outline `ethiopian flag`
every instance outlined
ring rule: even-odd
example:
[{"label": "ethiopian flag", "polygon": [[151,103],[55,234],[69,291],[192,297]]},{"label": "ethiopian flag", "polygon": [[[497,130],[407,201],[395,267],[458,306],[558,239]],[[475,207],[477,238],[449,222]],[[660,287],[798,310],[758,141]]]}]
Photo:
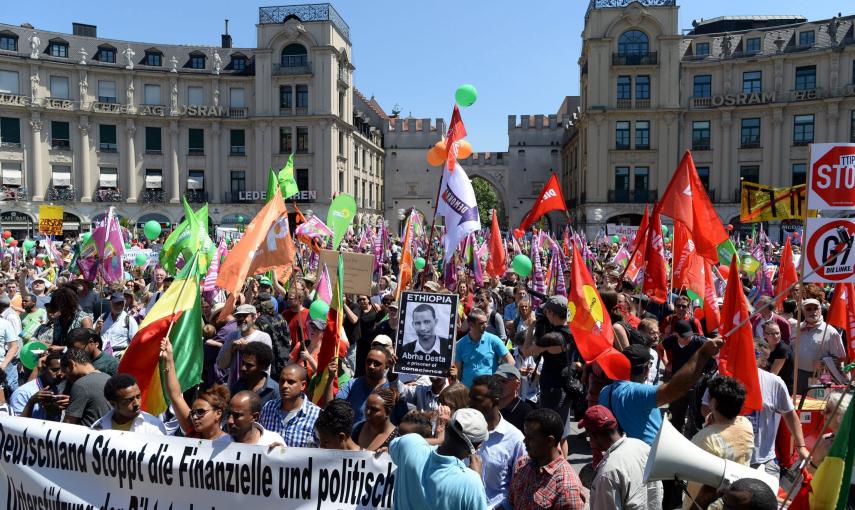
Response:
[{"label": "ethiopian flag", "polygon": [[835,509],[844,510],[847,506],[852,468],[855,457],[855,426],[853,426],[853,413],[855,413],[855,405],[850,404],[838,430],[830,450],[816,472],[811,483],[810,508],[816,510],[831,510]]},{"label": "ethiopian flag", "polygon": [[157,416],[168,408],[160,370],[160,342],[167,334],[173,346],[177,376],[183,392],[200,383],[204,358],[201,337],[202,320],[198,266],[200,257],[196,254],[183,268],[168,289],[147,314],[120,361],[118,372],[131,374],[136,378],[142,394],[142,409]]},{"label": "ethiopian flag", "polygon": [[327,367],[333,359],[337,359],[339,352],[339,346],[343,337],[343,275],[344,271],[343,264],[343,256],[339,252],[337,278],[333,290],[331,304],[328,311],[326,328],[323,335],[317,360],[318,364],[318,369],[311,381],[308,389],[309,396],[313,403],[322,407],[326,404],[324,397],[329,384],[334,384],[334,394],[338,386],[337,381]]}]

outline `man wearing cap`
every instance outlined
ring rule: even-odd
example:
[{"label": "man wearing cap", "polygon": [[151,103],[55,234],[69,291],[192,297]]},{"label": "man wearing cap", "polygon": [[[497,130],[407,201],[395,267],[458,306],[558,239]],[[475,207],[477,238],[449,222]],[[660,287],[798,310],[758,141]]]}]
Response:
[{"label": "man wearing cap", "polygon": [[110,312],[105,314],[98,318],[95,325],[95,330],[99,332],[102,341],[105,348],[109,347],[114,354],[122,353],[128,346],[138,329],[138,324],[124,309],[125,302],[123,293],[118,292],[111,295],[110,300]]},{"label": "man wearing cap", "polygon": [[[690,323],[685,320],[678,320],[674,325],[674,333],[663,340],[662,347],[666,354],[665,359],[667,364],[670,360],[671,373],[677,373],[700,348],[706,340],[705,337],[695,334]],[[694,392],[692,388],[687,394],[672,403],[669,407],[671,422],[677,430],[682,432],[689,403],[694,399]],[[714,360],[707,363],[707,369],[712,369],[714,365]]]},{"label": "man wearing cap", "polygon": [[278,301],[272,297],[273,291],[273,284],[272,280],[264,276],[258,279],[258,293],[259,299],[263,302],[269,301],[272,304],[274,313],[278,313]]},{"label": "man wearing cap", "polygon": [[706,363],[716,355],[723,344],[722,338],[707,340],[685,365],[666,383],[656,386],[645,384],[651,367],[652,359],[649,350],[645,345],[633,344],[621,351],[629,360],[631,369],[629,381],[616,381],[600,390],[599,404],[609,408],[628,437],[639,439],[650,445],[661,427],[662,416],[658,408],[677,400],[698,382],[703,375]]},{"label": "man wearing cap", "polygon": [[[456,411],[451,417],[442,444],[435,448],[430,446],[424,438],[417,434],[408,434],[393,440],[389,447],[389,453],[397,468],[394,487],[396,509],[422,509],[431,508],[473,510],[484,510],[488,508],[485,490],[480,476],[481,462],[476,452],[481,443],[487,439],[489,434],[484,416],[478,410],[463,408]],[[470,462],[468,469],[462,461],[468,458]]]},{"label": "man wearing cap", "polygon": [[44,309],[46,304],[50,299],[49,295],[46,292],[50,284],[45,278],[39,277],[32,281],[32,292],[26,292],[26,288],[22,286],[22,299],[28,295],[33,295],[35,299],[36,305],[39,309]]},{"label": "man wearing cap", "polygon": [[256,308],[252,305],[243,304],[236,308],[234,316],[238,331],[226,338],[217,356],[216,365],[226,373],[227,384],[230,386],[238,380],[240,361],[239,352],[250,342],[261,342],[272,349],[272,341],[269,335],[255,328]]},{"label": "man wearing cap", "polygon": [[529,403],[519,397],[519,393],[521,385],[521,374],[519,370],[515,365],[507,364],[503,364],[499,366],[495,375],[502,383],[502,395],[499,401],[502,417],[519,430],[523,430],[525,417],[534,409]]},{"label": "man wearing cap", "polygon": [[502,341],[496,335],[486,332],[488,317],[485,311],[474,307],[466,317],[469,324],[469,332],[458,341],[455,347],[454,362],[456,366],[458,376],[465,386],[471,387],[474,378],[480,375],[489,375],[494,374],[500,363],[515,364],[514,359]]},{"label": "man wearing cap", "polygon": [[643,477],[651,447],[643,441],[625,436],[620,432],[617,421],[611,411],[602,405],[595,405],[588,408],[579,423],[580,428],[585,429],[592,449],[601,453],[602,459],[595,468],[596,472],[591,484],[590,503],[590,510],[635,509],[657,509],[662,507],[663,488],[660,481],[644,484]]},{"label": "man wearing cap", "polygon": [[797,360],[798,364],[797,393],[803,395],[809,384],[809,380],[817,370],[825,366],[824,358],[830,357],[838,368],[846,357],[846,353],[839,332],[824,321],[821,310],[821,303],[816,299],[810,298],[802,301],[804,321],[801,325],[801,329]]}]

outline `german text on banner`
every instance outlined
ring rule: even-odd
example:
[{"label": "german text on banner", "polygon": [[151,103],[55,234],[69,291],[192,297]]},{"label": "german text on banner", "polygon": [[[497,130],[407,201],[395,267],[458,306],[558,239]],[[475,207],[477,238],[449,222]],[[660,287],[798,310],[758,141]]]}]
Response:
[{"label": "german text on banner", "polygon": [[777,188],[749,182],[742,182],[741,195],[740,222],[745,223],[782,220],[802,220],[804,216],[806,185],[800,185],[787,188]]},{"label": "german text on banner", "polygon": [[43,205],[39,205],[39,232],[48,235],[62,235],[63,231],[63,224],[64,206]]},{"label": "german text on banner", "polygon": [[374,458],[373,453],[303,448],[275,448],[269,454],[266,447],[236,444],[220,445],[210,441],[147,435],[116,431],[96,431],[79,426],[3,416],[0,420],[0,504],[7,509],[45,508],[122,509],[222,510],[240,508],[259,510],[287,508],[297,510],[391,509],[396,468],[387,454]]}]

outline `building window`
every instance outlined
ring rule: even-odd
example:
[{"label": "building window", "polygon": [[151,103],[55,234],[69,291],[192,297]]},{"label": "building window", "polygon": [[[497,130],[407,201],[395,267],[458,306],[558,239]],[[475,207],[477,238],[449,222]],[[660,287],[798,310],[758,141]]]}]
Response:
[{"label": "building window", "polygon": [[309,190],[309,170],[304,168],[296,168],[295,171],[295,180],[299,189],[301,190]]},{"label": "building window", "polygon": [[297,127],[296,132],[296,138],[297,136],[296,145],[297,145],[296,150],[297,153],[309,153],[309,127]]},{"label": "building window", "polygon": [[70,150],[70,128],[68,122],[52,121],[51,124],[51,148],[55,149],[66,150]]},{"label": "building window", "polygon": [[761,118],[748,118],[741,120],[741,148],[756,148],[760,147]]},{"label": "building window", "polygon": [[0,117],[0,146],[17,146],[21,144],[20,131],[20,121],[18,118],[6,117]]},{"label": "building window", "polygon": [[230,170],[230,190],[233,194],[245,191],[246,187],[246,172],[243,170]]},{"label": "building window", "polygon": [[697,172],[700,179],[705,190],[709,193],[709,187],[710,171],[709,167],[696,167]]},{"label": "building window", "polygon": [[[616,192],[627,192],[629,189],[629,167],[615,167],[615,175],[614,188]],[[628,200],[623,199],[624,203]],[[619,199],[616,201],[621,201]]]},{"label": "building window", "polygon": [[244,88],[230,88],[230,107],[235,108],[245,108],[245,92]]},{"label": "building window", "polygon": [[693,93],[693,97],[711,97],[711,75],[694,75]]},{"label": "building window", "polygon": [[617,100],[631,100],[631,76],[618,76],[617,81]]},{"label": "building window", "polygon": [[806,163],[794,163],[792,166],[792,186],[806,184]]},{"label": "building window", "polygon": [[649,167],[634,167],[634,190],[639,191],[647,191],[649,188]]},{"label": "building window", "polygon": [[238,155],[242,156],[245,155],[245,130],[241,129],[230,129],[230,155]]},{"label": "building window", "polygon": [[815,31],[810,30],[808,31],[803,31],[799,32],[799,40],[798,47],[812,47],[815,43]]},{"label": "building window", "polygon": [[2,34],[0,37],[0,50],[4,50],[16,52],[17,50],[18,37],[14,35],[10,34]]},{"label": "building window", "polygon": [[346,147],[345,146],[345,134],[343,131],[339,131],[338,134],[338,155],[344,157],[346,153],[345,152]]},{"label": "building window", "polygon": [[308,86],[304,85],[296,85],[296,108],[308,108],[309,99],[308,92]]},{"label": "building window", "polygon": [[743,72],[743,93],[747,94],[754,93],[758,93],[762,91],[762,71]]},{"label": "building window", "polygon": [[69,188],[71,185],[71,166],[55,165],[52,168],[52,186],[60,188]]},{"label": "building window", "polygon": [[797,67],[795,74],[795,90],[810,90],[816,88],[816,66],[805,66],[803,67]]},{"label": "building window", "polygon": [[279,152],[283,154],[290,154],[293,152],[292,133],[292,127],[280,127],[279,133],[280,147]]},{"label": "building window", "polygon": [[162,64],[162,55],[160,52],[146,51],[144,56],[143,65],[160,67]]},{"label": "building window", "polygon": [[282,67],[303,67],[307,65],[307,51],[305,47],[297,43],[291,43],[282,50],[280,63]]},{"label": "building window", "polygon": [[154,84],[144,84],[144,100],[146,105],[161,105],[161,86]]},{"label": "building window", "polygon": [[19,163],[2,162],[0,165],[0,176],[2,176],[2,185],[11,188],[20,188],[22,184],[22,177],[21,164]]},{"label": "building window", "polygon": [[813,142],[814,138],[814,117],[813,113],[808,115],[798,115],[794,117],[794,122],[793,145],[802,146]]},{"label": "building window", "polygon": [[204,181],[204,170],[189,170],[188,174],[187,189],[190,190],[205,190]]},{"label": "building window", "polygon": [[159,154],[162,152],[161,127],[145,127],[145,153]]},{"label": "building window", "polygon": [[162,189],[162,169],[146,169],[145,174],[145,180],[144,184],[146,190],[157,190]]},{"label": "building window", "polygon": [[48,48],[48,54],[53,57],[68,58],[68,44],[64,42],[60,41],[50,41]]},{"label": "building window", "polygon": [[338,96],[339,117],[343,119],[345,118],[345,107],[346,101],[344,92],[340,92]]},{"label": "building window", "polygon": [[116,103],[117,99],[116,86],[116,82],[107,80],[98,80],[98,101],[104,103]]},{"label": "building window", "polygon": [[204,129],[194,128],[190,128],[188,131],[188,153],[191,155],[204,155]]},{"label": "building window", "polygon": [[50,76],[50,97],[60,99],[69,99],[69,80],[67,77],[59,76]]},{"label": "building window", "polygon": [[695,42],[694,45],[695,52],[695,56],[708,56],[710,53],[710,49],[709,42]]},{"label": "building window", "polygon": [[710,121],[698,121],[693,122],[692,133],[692,150],[710,150]]},{"label": "building window", "polygon": [[759,166],[753,165],[749,166],[740,166],[740,181],[743,181],[753,183],[759,183]]},{"label": "building window", "polygon": [[108,46],[104,46],[99,48],[94,58],[92,59],[105,63],[116,63],[116,49]]},{"label": "building window", "polygon": [[234,56],[231,61],[232,65],[232,69],[236,71],[243,71],[246,69],[246,65],[247,61],[245,56]]},{"label": "building window", "polygon": [[188,92],[188,104],[192,106],[200,106],[204,105],[204,91],[203,87],[191,86],[187,88]]},{"label": "building window", "polygon": [[761,37],[753,37],[747,39],[745,45],[745,53],[757,53],[761,51]]},{"label": "building window", "polygon": [[118,186],[118,173],[117,168],[101,167],[99,170],[99,188],[106,189],[116,189]]},{"label": "building window", "polygon": [[117,132],[116,125],[104,124],[99,124],[99,150],[102,152],[117,152]]},{"label": "building window", "polygon": [[641,55],[647,54],[649,50],[648,43],[648,36],[643,32],[636,30],[630,30],[623,33],[620,37],[618,43],[618,52],[620,56]]},{"label": "building window", "polygon": [[353,186],[354,190],[353,191],[354,198],[356,203],[361,206],[359,193],[360,189],[359,182],[359,178],[355,177],[354,176],[353,182]]},{"label": "building window", "polygon": [[10,71],[0,70],[0,93],[11,94],[19,94],[19,73],[16,71]]},{"label": "building window", "polygon": [[626,121],[617,121],[616,124],[616,130],[615,134],[616,138],[616,149],[630,149],[630,122]]},{"label": "building window", "polygon": [[292,108],[293,104],[293,88],[289,85],[280,86],[280,108]]},{"label": "building window", "polygon": [[647,75],[640,75],[636,77],[636,100],[650,100],[650,77]]},{"label": "building window", "polygon": [[635,126],[635,136],[636,134],[635,145],[635,149],[649,149],[650,145],[650,121],[636,121]]},{"label": "building window", "polygon": [[206,60],[205,56],[200,54],[195,54],[190,56],[189,63],[189,67],[192,69],[205,69]]}]

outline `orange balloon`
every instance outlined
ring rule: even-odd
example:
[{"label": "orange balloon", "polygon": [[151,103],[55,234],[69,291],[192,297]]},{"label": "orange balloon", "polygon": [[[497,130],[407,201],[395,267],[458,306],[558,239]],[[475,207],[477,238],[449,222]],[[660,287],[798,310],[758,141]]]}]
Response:
[{"label": "orange balloon", "polygon": [[445,159],[445,152],[441,150],[436,146],[433,146],[427,153],[427,160],[430,166],[440,166],[444,163]]},{"label": "orange balloon", "polygon": [[458,147],[458,159],[463,160],[469,158],[472,154],[472,146],[468,141],[464,140],[457,141]]}]

